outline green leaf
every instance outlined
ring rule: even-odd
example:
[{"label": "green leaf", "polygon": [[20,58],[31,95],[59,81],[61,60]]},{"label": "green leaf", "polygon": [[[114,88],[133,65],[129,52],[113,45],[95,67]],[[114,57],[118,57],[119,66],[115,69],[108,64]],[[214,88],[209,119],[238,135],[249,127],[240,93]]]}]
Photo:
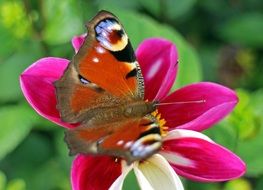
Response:
[{"label": "green leaf", "polygon": [[157,0],[139,0],[140,4],[149,12],[162,20],[164,18],[163,17],[171,19],[175,19],[184,15],[189,12],[196,2],[196,0],[183,0],[185,1],[177,0],[161,0],[163,1]]},{"label": "green leaf", "polygon": [[25,10],[24,12],[24,7],[21,1],[7,1],[5,2],[0,4],[0,24],[9,30],[17,39],[22,38],[27,35],[29,34],[30,21],[27,17]]},{"label": "green leaf", "polygon": [[[197,1],[195,0],[166,0],[167,2],[166,9],[167,7],[167,16],[169,19],[173,19],[184,16],[186,14],[191,10]],[[165,9],[164,14],[166,11]]]},{"label": "green leaf", "polygon": [[0,50],[0,57],[4,57],[6,56],[16,49],[16,45],[17,39],[8,31],[9,30],[0,25],[0,33],[1,33],[0,37],[1,45],[2,43]]},{"label": "green leaf", "polygon": [[4,173],[0,170],[0,190],[3,190],[5,188],[6,184],[6,177]]},{"label": "green leaf", "polygon": [[0,54],[0,58],[4,58],[10,55],[18,50],[22,46],[22,42],[29,37],[29,34],[31,34],[30,27],[31,29],[31,21],[27,16],[24,10],[23,2],[19,1],[3,1],[5,2],[0,2],[0,34],[1,32],[0,39],[1,43]]},{"label": "green leaf", "polygon": [[15,179],[10,181],[9,181],[7,186],[6,189],[7,190],[26,190],[26,184],[24,180],[20,179]]},{"label": "green leaf", "polygon": [[[214,20],[218,17],[227,16],[230,12],[233,13],[233,8],[231,5],[230,7],[230,3],[226,1],[217,1],[205,0],[201,0],[203,1],[198,1],[198,6],[200,6],[202,11],[204,11],[208,12],[212,19]],[[217,17],[216,18],[212,18],[215,17]],[[201,15],[200,18],[202,17]],[[195,9],[196,11],[196,8]]]},{"label": "green leaf", "polygon": [[28,106],[22,105],[18,105],[16,106],[9,106],[1,107],[0,112],[0,119],[1,117],[0,124],[0,160],[6,156],[6,154],[10,153],[28,134],[33,125],[34,121],[37,117],[34,116],[36,116]]},{"label": "green leaf", "polygon": [[262,162],[263,164],[263,157],[259,154],[262,152],[263,142],[263,126],[262,123],[260,129],[257,134],[255,138],[245,140],[238,143],[237,154],[244,160],[247,165],[247,170],[246,175],[249,176],[257,176],[261,174],[263,174],[263,167]]},{"label": "green leaf", "polygon": [[220,122],[220,123],[205,131],[204,133],[217,143],[222,145],[230,150],[235,151],[237,144],[237,142],[239,139],[238,133],[234,126],[230,124],[225,120],[224,120]]},{"label": "green leaf", "polygon": [[[53,146],[51,139],[43,132],[42,133],[36,132],[31,132],[27,137],[17,148],[16,151],[12,152],[10,156],[8,155],[7,159],[4,161],[8,160],[8,162],[15,166],[16,166],[17,171],[16,171],[18,175],[15,177],[17,177],[21,176],[30,171],[35,171],[38,166],[44,163],[52,156]],[[20,161],[22,157],[23,157],[23,161]]]},{"label": "green leaf", "polygon": [[255,116],[256,116],[260,119],[261,125],[263,122],[263,116],[262,118],[263,112],[263,104],[262,100],[263,94],[263,89],[260,89],[258,90],[254,92],[253,91],[253,95],[251,99],[250,97],[251,102],[250,100],[251,106],[253,106],[253,111]]},{"label": "green leaf", "polygon": [[255,115],[255,111],[254,106],[252,106],[250,98],[254,96],[253,94],[250,94],[244,90],[238,88],[237,93],[237,94],[239,98],[239,102],[236,107],[234,111],[228,119],[228,125],[234,126],[237,132],[240,139],[241,140],[251,138],[256,135],[260,126],[259,125],[259,118]]},{"label": "green leaf", "polygon": [[263,47],[263,36],[260,31],[263,31],[263,14],[261,13],[246,13],[248,14],[239,15],[226,22],[219,30],[219,33],[221,37],[225,40],[229,42],[248,46],[259,47]]},{"label": "green leaf", "polygon": [[36,59],[36,58],[41,57],[41,53],[40,48],[38,43],[31,42],[27,42],[24,46],[23,50],[20,51],[6,59],[0,64],[0,84],[1,88],[0,99],[0,103],[11,102],[9,101],[14,102],[18,100],[18,99],[22,97],[22,95],[19,82],[19,77],[20,75],[26,67],[33,63]]},{"label": "green leaf", "polygon": [[254,190],[262,190],[263,188],[263,178],[262,175],[259,179],[258,177],[257,180],[256,186]]},{"label": "green leaf", "polygon": [[173,87],[174,90],[174,87],[183,86],[188,84],[197,82],[202,80],[202,73],[199,58],[196,52],[190,45],[187,44],[186,43],[184,48],[182,45],[181,50],[179,49],[179,66],[178,75],[176,81],[176,86]]},{"label": "green leaf", "polygon": [[243,137],[238,143],[237,150],[237,154],[241,156],[244,160],[247,165],[247,170],[246,175],[251,176],[255,176],[263,174],[263,167],[261,163],[263,163],[263,157],[257,154],[262,151],[263,143],[263,117],[262,119],[263,111],[263,104],[262,99],[263,91],[260,90],[250,94],[245,94],[244,91],[239,91],[240,99],[240,106],[239,104],[233,115],[232,121],[235,121],[239,131],[241,137]]},{"label": "green leaf", "polygon": [[160,5],[160,1],[158,0],[139,0],[139,2],[143,8],[144,8],[152,14],[158,17],[160,16],[161,11],[162,7]]},{"label": "green leaf", "polygon": [[219,183],[208,183],[196,182],[188,180],[187,179],[187,183],[185,185],[185,189],[188,190],[186,189],[191,190],[221,190],[220,185],[219,187]]},{"label": "green leaf", "polygon": [[43,32],[44,38],[45,41],[49,44],[60,44],[65,43],[71,40],[71,38],[75,35],[81,34],[83,31],[84,27],[84,23],[82,20],[81,13],[82,12],[78,10],[83,10],[78,5],[78,1],[70,0],[65,0],[58,3],[56,1],[50,0],[46,0],[45,2],[44,0],[44,5],[43,10],[47,12],[45,12],[46,18],[46,25]]},{"label": "green leaf", "polygon": [[48,160],[45,164],[40,165],[36,170],[36,171],[31,173],[31,177],[29,178],[28,179],[28,189],[47,190],[55,190],[53,189],[60,190],[70,190],[70,176],[69,178],[70,173],[65,173],[64,170],[61,170],[60,163],[55,160],[51,159],[52,160]]},{"label": "green leaf", "polygon": [[137,9],[139,7],[138,0],[127,1],[111,0],[97,0],[96,3],[100,10],[109,10],[109,7],[118,7],[118,9],[121,9],[122,8],[126,10],[129,9]]},{"label": "green leaf", "polygon": [[205,46],[202,46],[198,51],[202,65],[203,75],[203,80],[208,81],[216,81],[218,73],[218,62],[219,58],[218,51],[218,47],[213,45],[209,45]]},{"label": "green leaf", "polygon": [[[26,181],[27,189],[50,190],[54,189],[61,190],[70,189],[70,184],[69,176],[70,172],[65,170],[60,162],[56,158],[57,154],[54,142],[53,133],[50,132],[34,130],[27,137],[17,148],[2,161],[0,167],[5,169],[6,173],[13,179],[22,178]],[[71,166],[68,164],[68,168]]]},{"label": "green leaf", "polygon": [[64,131],[61,127],[55,134],[55,145],[56,151],[58,154],[58,159],[64,169],[65,173],[69,173],[70,172],[70,168],[72,161],[74,158],[70,156],[69,155],[69,148],[68,150],[67,145],[64,140]]},{"label": "green leaf", "polygon": [[225,184],[224,190],[252,190],[251,184],[250,184],[248,180],[244,179],[238,179],[230,181]]}]

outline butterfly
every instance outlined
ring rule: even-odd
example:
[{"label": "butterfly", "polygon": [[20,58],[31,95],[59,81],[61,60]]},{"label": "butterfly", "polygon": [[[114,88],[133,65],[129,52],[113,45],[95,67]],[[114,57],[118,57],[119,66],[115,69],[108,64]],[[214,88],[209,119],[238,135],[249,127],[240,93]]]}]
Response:
[{"label": "butterfly", "polygon": [[54,83],[56,89],[57,103],[57,107],[64,122],[78,124],[78,126],[65,132],[65,140],[68,146],[70,155],[82,154],[109,155],[118,158],[123,158],[129,163],[138,160],[146,159],[159,150],[162,144],[162,139],[158,120],[152,113],[156,110],[158,101],[144,101],[144,81],[139,63],[137,61],[130,41],[123,27],[117,17],[111,13],[103,10],[98,13],[95,17],[86,24],[87,30],[87,35],[84,42],[64,72],[63,76]]}]

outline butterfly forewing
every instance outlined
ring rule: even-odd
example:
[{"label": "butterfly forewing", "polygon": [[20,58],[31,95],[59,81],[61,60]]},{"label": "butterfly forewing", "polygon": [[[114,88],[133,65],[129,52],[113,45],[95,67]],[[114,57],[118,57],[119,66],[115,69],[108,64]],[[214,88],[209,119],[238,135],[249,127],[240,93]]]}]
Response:
[{"label": "butterfly forewing", "polygon": [[135,55],[129,40],[122,26],[116,17],[110,13],[105,11],[101,11],[87,24],[88,34],[84,43],[74,57],[69,66],[66,70],[62,78],[55,83],[58,102],[58,108],[60,111],[62,119],[67,122],[81,122],[83,119],[83,114],[95,108],[109,106],[118,104],[122,104],[128,101],[132,101],[140,99],[142,100],[144,95],[143,80],[139,66],[135,59]]}]

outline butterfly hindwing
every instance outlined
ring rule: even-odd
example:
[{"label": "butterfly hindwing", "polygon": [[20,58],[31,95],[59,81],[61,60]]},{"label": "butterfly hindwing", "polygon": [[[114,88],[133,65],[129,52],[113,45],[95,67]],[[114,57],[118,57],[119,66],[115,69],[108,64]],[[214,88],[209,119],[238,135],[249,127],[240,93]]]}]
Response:
[{"label": "butterfly hindwing", "polygon": [[159,149],[161,145],[161,141],[160,130],[159,126],[155,119],[151,116],[147,116],[139,120],[136,119],[124,120],[120,122],[112,123],[106,123],[99,125],[95,128],[92,127],[82,126],[67,131],[66,134],[65,139],[67,143],[70,150],[70,154],[74,155],[78,153],[89,154],[106,154],[125,158],[129,162],[140,159],[146,158]]}]

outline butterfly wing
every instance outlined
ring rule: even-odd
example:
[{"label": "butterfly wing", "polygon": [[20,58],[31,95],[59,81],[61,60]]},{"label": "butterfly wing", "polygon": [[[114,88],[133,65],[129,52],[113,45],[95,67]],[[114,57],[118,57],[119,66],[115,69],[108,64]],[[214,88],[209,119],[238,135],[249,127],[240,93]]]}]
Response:
[{"label": "butterfly wing", "polygon": [[[141,113],[150,113],[154,111],[153,107],[145,111],[145,102],[143,101],[144,93],[144,85],[142,75],[138,64],[135,59],[135,55],[128,37],[118,19],[112,14],[105,11],[101,11],[87,24],[88,34],[83,45],[70,63],[62,77],[55,84],[58,104],[57,107],[60,112],[63,121],[71,123],[80,123],[79,127],[66,131],[65,139],[72,155],[80,153],[87,154],[106,154],[124,158],[129,162],[148,157],[160,148],[161,142],[160,129],[153,116],[142,117],[146,115]],[[137,117],[127,117],[126,113],[131,116],[133,111]],[[133,104],[133,108],[129,107]]]},{"label": "butterfly wing", "polygon": [[140,99],[142,100],[144,95],[144,87],[143,80],[139,66],[135,59],[135,55],[128,37],[118,19],[112,14],[105,11],[101,11],[87,24],[88,34],[84,43],[76,54],[61,78],[55,82],[57,98],[58,103],[57,107],[60,112],[63,121],[73,123],[80,123],[94,116],[94,110],[103,107],[108,107],[116,105],[123,104],[128,101],[132,101]]},{"label": "butterfly wing", "polygon": [[92,127],[82,126],[72,129],[68,130],[66,133],[65,139],[67,143],[70,150],[70,155],[74,155],[78,153],[89,154],[106,154],[124,158],[130,163],[135,160],[144,159],[151,155],[158,150],[161,146],[161,142],[160,129],[158,124],[155,119],[151,115],[143,117],[141,120],[136,119],[124,120],[120,122],[112,123],[106,123]]}]

